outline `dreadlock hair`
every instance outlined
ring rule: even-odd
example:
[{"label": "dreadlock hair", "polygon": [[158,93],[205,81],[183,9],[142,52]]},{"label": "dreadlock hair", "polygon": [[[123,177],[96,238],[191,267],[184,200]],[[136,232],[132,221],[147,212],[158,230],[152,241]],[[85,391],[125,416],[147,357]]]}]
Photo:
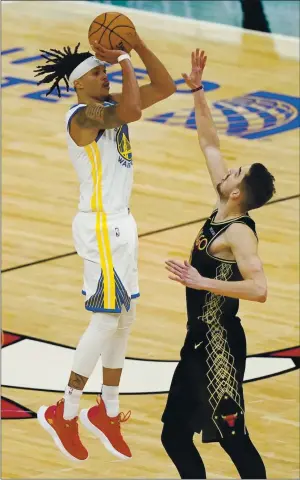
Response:
[{"label": "dreadlock hair", "polygon": [[73,70],[82,62],[93,55],[89,52],[78,53],[78,49],[81,43],[78,43],[73,53],[69,46],[63,48],[63,52],[55,49],[50,49],[50,51],[40,50],[42,54],[41,56],[46,59],[46,64],[50,65],[37,66],[37,68],[33,71],[38,73],[34,77],[47,74],[44,78],[37,83],[37,85],[44,83],[49,83],[54,80],[53,84],[50,89],[46,94],[47,97],[56,87],[58,97],[61,97],[59,82],[63,79],[66,85],[67,91],[69,91],[69,78]]},{"label": "dreadlock hair", "polygon": [[265,204],[268,200],[269,201],[276,192],[274,184],[275,180],[274,176],[270,173],[264,165],[260,163],[255,163],[251,165],[248,173],[245,176],[241,182],[241,188],[244,194],[243,205],[246,211],[258,208]]}]

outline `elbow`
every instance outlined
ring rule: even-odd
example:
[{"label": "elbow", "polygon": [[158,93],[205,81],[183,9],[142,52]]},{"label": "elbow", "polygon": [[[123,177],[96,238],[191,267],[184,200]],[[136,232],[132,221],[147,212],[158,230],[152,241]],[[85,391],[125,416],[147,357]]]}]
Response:
[{"label": "elbow", "polygon": [[265,288],[259,288],[259,291],[257,292],[256,301],[260,303],[265,303],[267,299],[267,289]]},{"label": "elbow", "polygon": [[164,100],[174,94],[177,90],[177,88],[174,82],[171,79],[171,81],[162,86],[157,88],[158,95],[159,97],[158,101]]},{"label": "elbow", "polygon": [[125,121],[126,119],[126,123],[134,122],[139,120],[140,119],[142,115],[142,111],[140,107],[136,106],[131,108],[127,111]]}]

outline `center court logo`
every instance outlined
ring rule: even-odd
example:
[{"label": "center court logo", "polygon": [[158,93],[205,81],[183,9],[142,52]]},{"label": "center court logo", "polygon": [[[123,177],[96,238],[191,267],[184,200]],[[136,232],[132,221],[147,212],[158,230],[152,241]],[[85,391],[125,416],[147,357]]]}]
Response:
[{"label": "center court logo", "polygon": [[[238,97],[217,101],[211,103],[213,118],[217,129],[219,133],[251,140],[270,136],[294,129],[299,128],[300,122],[300,107],[299,98],[265,91],[257,91]],[[149,121],[156,122],[172,126],[184,126],[185,128],[196,129],[195,110],[188,108],[184,108],[177,111],[170,112],[150,118]]]},{"label": "center court logo", "polygon": [[[45,341],[40,339],[4,332],[4,341],[2,351],[2,387],[53,392],[64,392],[66,380],[71,369],[75,349],[67,346]],[[125,364],[120,386],[120,393],[127,394],[151,394],[168,393],[174,371],[178,363],[177,361],[149,360],[126,357]],[[300,346],[286,349],[254,355],[247,356],[244,382],[250,382],[289,372],[300,367]],[[35,418],[35,413],[23,407],[9,399],[2,397],[2,418]],[[88,381],[85,390],[86,394],[98,394],[102,380],[102,365],[100,359],[92,375]]]},{"label": "center court logo", "polygon": [[132,166],[132,151],[129,136],[128,126],[127,125],[123,125],[123,126],[119,128],[117,132],[116,137],[117,148],[120,155],[119,160],[118,160],[121,165],[126,167],[129,168]]}]

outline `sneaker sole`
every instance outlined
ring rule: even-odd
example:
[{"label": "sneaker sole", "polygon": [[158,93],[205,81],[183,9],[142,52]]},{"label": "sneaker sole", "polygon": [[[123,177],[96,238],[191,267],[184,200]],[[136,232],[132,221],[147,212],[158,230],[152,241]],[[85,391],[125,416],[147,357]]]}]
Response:
[{"label": "sneaker sole", "polygon": [[111,453],[118,458],[122,460],[129,460],[133,457],[129,457],[121,453],[113,447],[113,446],[109,440],[104,433],[91,422],[88,417],[88,409],[83,409],[80,413],[79,417],[82,424],[101,441],[105,448]]},{"label": "sneaker sole", "polygon": [[83,462],[87,459],[83,460],[79,459],[73,456],[66,450],[61,441],[59,437],[54,429],[48,422],[45,417],[45,413],[48,408],[49,407],[43,406],[41,407],[40,407],[37,413],[37,418],[40,424],[52,437],[56,445],[61,452],[62,453],[69,459],[75,462]]}]

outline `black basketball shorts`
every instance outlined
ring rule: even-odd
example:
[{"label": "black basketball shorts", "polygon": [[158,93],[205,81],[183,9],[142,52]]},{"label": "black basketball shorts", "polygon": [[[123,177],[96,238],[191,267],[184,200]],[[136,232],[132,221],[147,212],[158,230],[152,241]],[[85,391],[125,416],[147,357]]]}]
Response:
[{"label": "black basketball shorts", "polygon": [[190,328],[187,333],[185,341],[181,351],[181,358],[175,370],[162,420],[164,422],[176,422],[198,433],[202,432],[202,442],[216,442],[225,437],[244,435],[248,433],[245,424],[245,415],[243,391],[243,381],[246,359],[246,341],[244,331],[239,318],[235,317],[226,319],[221,323],[207,325],[203,328]]}]

